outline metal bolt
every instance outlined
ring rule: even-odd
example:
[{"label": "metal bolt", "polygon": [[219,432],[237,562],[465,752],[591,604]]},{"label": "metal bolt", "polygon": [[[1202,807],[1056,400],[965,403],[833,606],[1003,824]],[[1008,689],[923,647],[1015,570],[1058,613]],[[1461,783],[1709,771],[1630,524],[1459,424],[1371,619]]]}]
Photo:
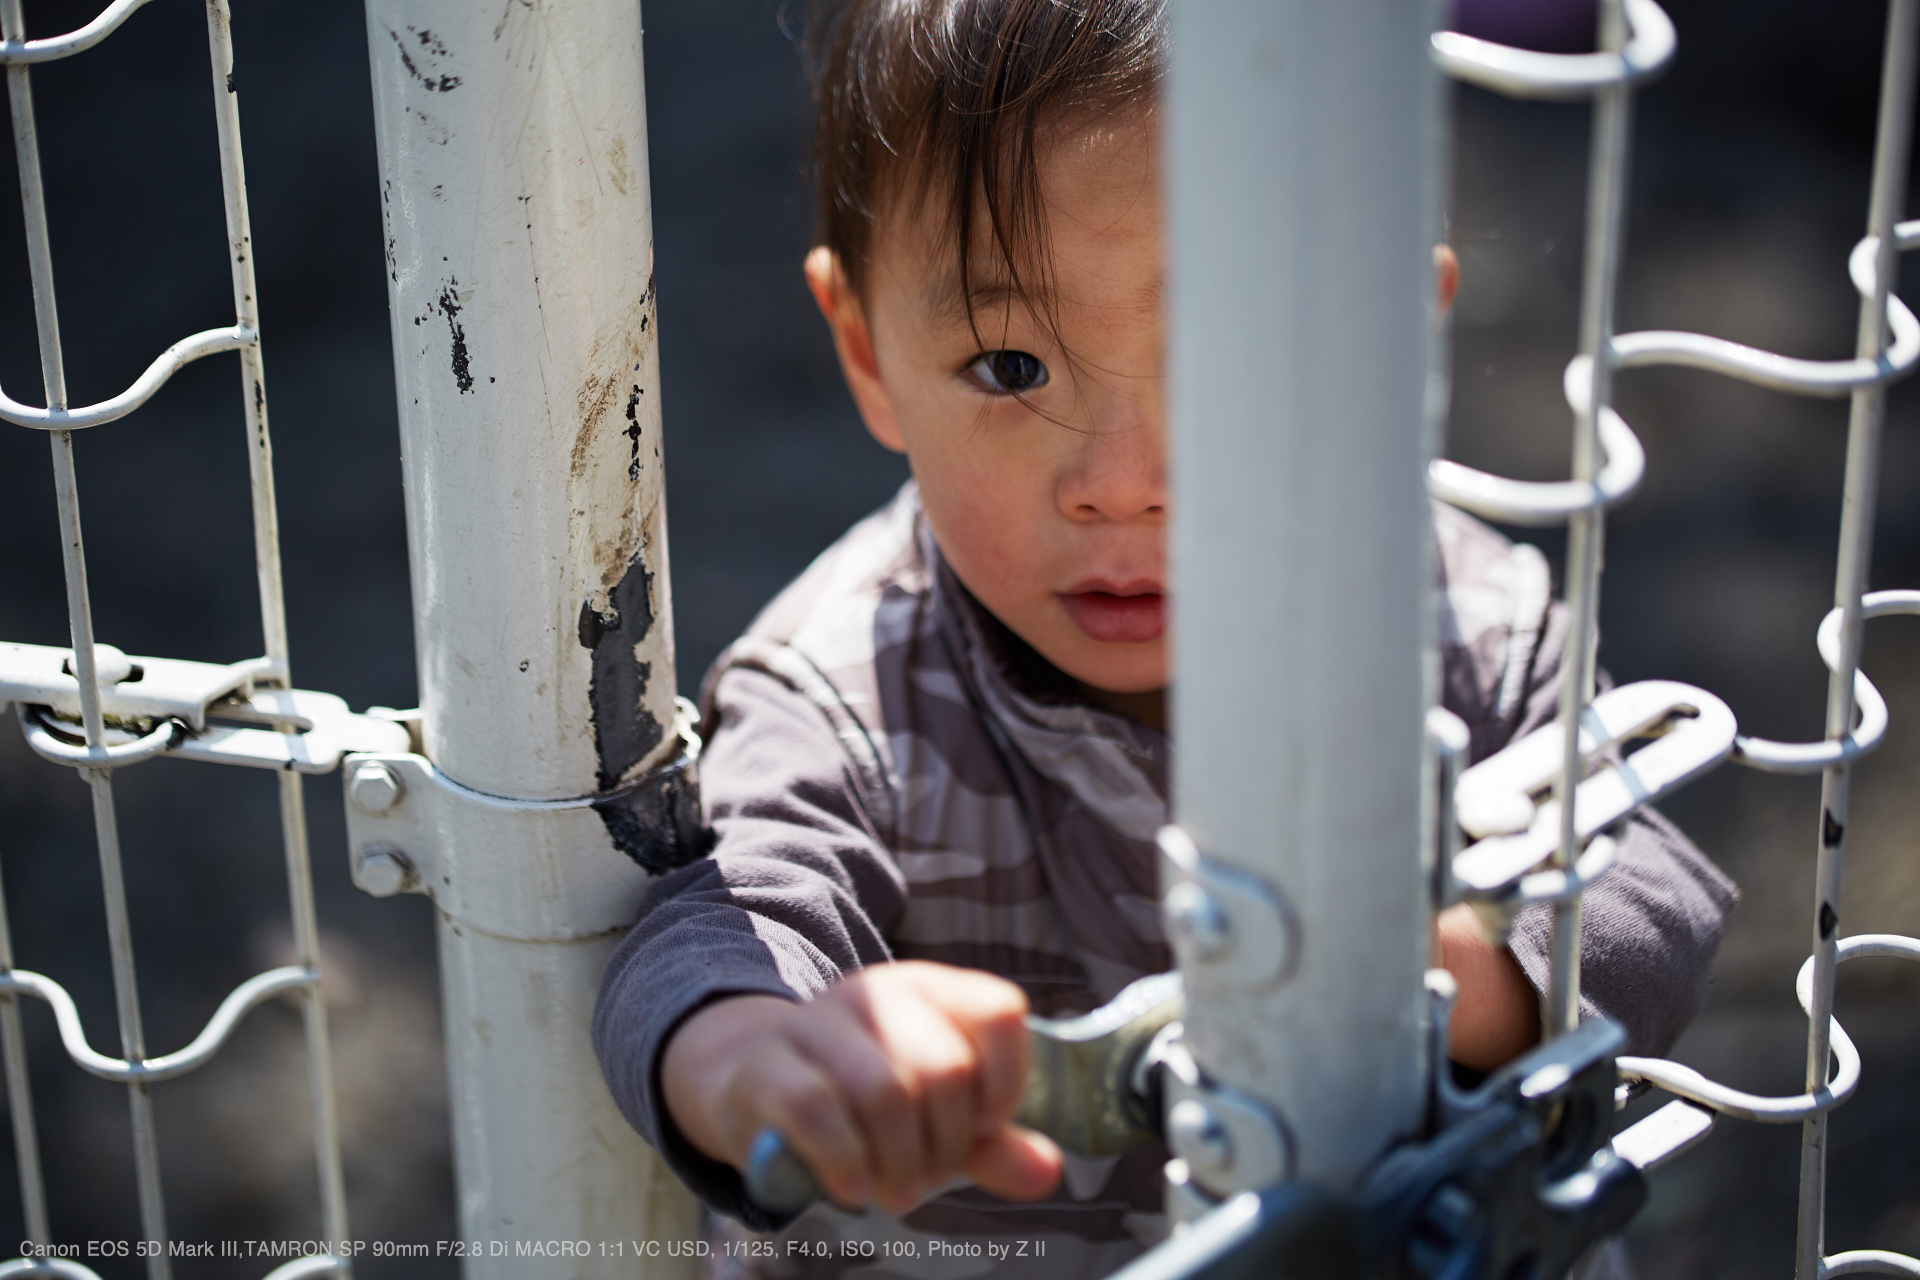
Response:
[{"label": "metal bolt", "polygon": [[415,881],[414,869],[404,853],[390,848],[373,848],[362,853],[357,861],[356,880],[365,892],[372,896],[384,898],[406,891]]},{"label": "metal bolt", "polygon": [[1169,1147],[1176,1156],[1187,1161],[1197,1175],[1205,1179],[1224,1178],[1233,1168],[1234,1152],[1230,1136],[1224,1124],[1203,1101],[1186,1097],[1169,1109],[1166,1122]]},{"label": "metal bolt", "polygon": [[375,762],[362,765],[355,773],[349,787],[349,797],[353,805],[363,813],[376,816],[387,812],[397,804],[403,795],[401,780],[385,765]]},{"label": "metal bolt", "polygon": [[[129,657],[116,647],[96,642],[93,647],[95,674],[98,685],[103,688],[120,683],[131,675],[135,665]],[[62,672],[77,679],[79,673],[71,653],[62,663]]]},{"label": "metal bolt", "polygon": [[1197,962],[1214,963],[1227,958],[1233,943],[1230,921],[1212,894],[1196,881],[1183,879],[1168,891],[1163,902],[1163,909],[1168,929],[1177,945],[1183,945]]}]

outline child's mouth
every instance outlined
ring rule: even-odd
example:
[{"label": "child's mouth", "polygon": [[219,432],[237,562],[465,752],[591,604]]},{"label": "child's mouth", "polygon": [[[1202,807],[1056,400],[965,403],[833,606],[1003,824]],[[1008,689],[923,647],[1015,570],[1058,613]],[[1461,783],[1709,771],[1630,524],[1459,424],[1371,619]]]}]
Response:
[{"label": "child's mouth", "polygon": [[1085,635],[1099,643],[1146,643],[1160,639],[1164,635],[1166,623],[1164,594],[1157,592],[1122,594],[1099,590],[1085,590],[1060,594],[1059,598],[1074,622]]}]

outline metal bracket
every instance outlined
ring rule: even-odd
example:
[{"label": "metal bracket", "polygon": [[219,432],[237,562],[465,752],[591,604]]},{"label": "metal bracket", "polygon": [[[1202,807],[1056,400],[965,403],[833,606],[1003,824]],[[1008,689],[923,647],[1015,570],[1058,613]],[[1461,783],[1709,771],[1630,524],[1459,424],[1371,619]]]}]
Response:
[{"label": "metal bracket", "polygon": [[1170,1027],[1176,1031],[1184,1006],[1181,974],[1171,971],[1136,980],[1103,1007],[1072,1019],[1027,1018],[1028,1071],[1016,1120],[1050,1136],[1072,1153],[1097,1158],[1117,1155],[1160,1133],[1160,1097],[1154,1070]]},{"label": "metal bracket", "polygon": [[[1161,1074],[1167,1144],[1181,1170],[1169,1169],[1169,1187],[1185,1183],[1189,1208],[1210,1207],[1205,1197],[1223,1198],[1242,1191],[1267,1187],[1291,1178],[1294,1165],[1292,1144],[1281,1120],[1258,1099],[1206,1079],[1182,1041],[1171,1037],[1155,1046]],[[1178,1197],[1170,1197],[1170,1203],[1179,1208]]]},{"label": "metal bracket", "polygon": [[1255,990],[1279,985],[1289,978],[1297,961],[1297,929],[1281,895],[1259,878],[1205,857],[1183,827],[1170,823],[1157,833],[1161,859],[1162,909],[1166,932],[1183,971],[1199,972],[1242,989]]},{"label": "metal bracket", "polygon": [[[459,785],[423,757],[406,752],[353,754],[344,763],[348,844],[354,883],[375,897],[411,891],[428,895],[447,916],[492,935],[524,941],[570,941],[601,935],[632,924],[645,883],[631,860],[615,849],[593,804],[598,797],[542,802],[495,797]],[[524,878],[528,861],[540,865],[542,877],[568,886],[567,891],[537,896],[500,893],[488,880],[487,867],[518,866],[516,876]]]},{"label": "metal bracket", "polygon": [[[1399,1146],[1377,1165],[1354,1196],[1277,1181],[1261,1189],[1259,1208],[1250,1192],[1219,1201],[1194,1166],[1194,1143],[1182,1144],[1169,1112],[1170,1142],[1180,1157],[1168,1162],[1169,1212],[1186,1227],[1119,1274],[1119,1280],[1238,1280],[1250,1276],[1364,1277],[1368,1280],[1491,1280],[1562,1275],[1595,1241],[1622,1227],[1646,1196],[1639,1164],[1607,1142],[1613,1114],[1614,1054],[1623,1037],[1617,1025],[1598,1019],[1529,1053],[1487,1081],[1431,1140]],[[1638,1144],[1650,1162],[1677,1149],[1699,1125],[1683,1117],[1660,1122],[1671,1131]],[[1300,1239],[1311,1223],[1327,1244],[1345,1237],[1344,1256],[1317,1249],[1295,1258],[1283,1242]],[[1256,1241],[1248,1224],[1271,1211],[1269,1238]],[[1181,1072],[1169,1071],[1169,1090]]]},{"label": "metal bracket", "polygon": [[1390,1280],[1562,1275],[1594,1241],[1622,1227],[1646,1197],[1645,1183],[1637,1166],[1610,1145],[1616,1077],[1613,1056],[1625,1037],[1617,1025],[1599,1018],[1528,1053],[1468,1095],[1456,1096],[1457,1110],[1446,1127],[1430,1140],[1396,1149],[1371,1174],[1360,1196],[1382,1264],[1378,1274]]},{"label": "metal bracket", "polygon": [[[94,650],[102,713],[110,724],[177,718],[195,732],[206,728],[208,706],[229,696],[245,701],[253,695],[255,680],[274,684],[276,674],[265,659],[226,665],[145,657],[130,657],[110,645],[95,643]],[[81,712],[79,683],[73,672],[71,649],[0,642],[0,705],[13,702],[50,708],[58,718],[77,722]]]},{"label": "metal bracket", "polygon": [[1644,1172],[1660,1166],[1697,1145],[1709,1135],[1715,1124],[1714,1113],[1677,1098],[1614,1136],[1611,1145],[1616,1154]]},{"label": "metal bracket", "polygon": [[[1710,693],[1675,681],[1645,681],[1618,687],[1593,700],[1582,716],[1579,737],[1582,759],[1593,772],[1577,785],[1575,798],[1575,830],[1582,843],[1724,762],[1732,752],[1738,724],[1725,703]],[[1529,879],[1558,849],[1562,806],[1548,793],[1563,767],[1563,730],[1551,723],[1462,773],[1453,795],[1458,824],[1477,841],[1452,859],[1452,889],[1459,897],[1492,905],[1481,917],[1497,933],[1503,920],[1527,901],[1555,899],[1579,890],[1604,871],[1611,849],[1600,848],[1552,882]],[[1656,739],[1623,759],[1608,758],[1629,740]]]},{"label": "metal bracket", "polygon": [[[1184,1002],[1182,976],[1176,971],[1136,979],[1103,1007],[1073,1019],[1052,1019],[1031,1015],[1026,1018],[1028,1070],[1015,1120],[1055,1139],[1071,1153],[1094,1158],[1116,1156],[1159,1134],[1166,1046],[1177,1040]],[[798,1213],[819,1196],[820,1188],[812,1173],[779,1131],[768,1127],[756,1136],[742,1177],[749,1198],[763,1210],[776,1216]]]},{"label": "metal bracket", "polygon": [[[377,715],[357,715],[336,695],[270,686],[285,680],[283,668],[265,658],[224,665],[153,657],[131,657],[108,645],[94,645],[101,709],[107,724],[105,750],[89,753],[80,728],[80,697],[70,649],[0,642],[0,708],[16,702],[29,742],[42,757],[70,765],[118,765],[163,754],[207,762],[318,774],[331,772],[348,752],[406,750],[409,741],[405,728]],[[157,731],[170,720],[181,727],[168,735]],[[145,741],[151,748],[130,749]]]},{"label": "metal bracket", "polygon": [[[635,870],[658,872],[705,853],[695,769],[700,744],[683,705],[680,721],[682,752],[668,763],[612,794],[544,801],[497,797],[462,786],[416,752],[401,750],[350,755],[343,766],[350,865],[355,885],[377,898],[407,892],[427,894],[452,919],[495,936],[522,941],[559,942],[605,935],[631,925],[647,880]],[[525,884],[530,861],[555,891],[538,895],[504,891],[495,881],[496,869],[513,868],[513,884]],[[410,713],[387,712],[404,741]]]},{"label": "metal bracket", "polygon": [[1432,906],[1436,912],[1458,900],[1459,894],[1453,878],[1453,862],[1459,851],[1461,831],[1456,817],[1458,780],[1469,758],[1471,742],[1470,729],[1459,716],[1439,705],[1428,708],[1425,719],[1425,743],[1435,788],[1429,798],[1432,808],[1423,822],[1422,869],[1429,878]]}]

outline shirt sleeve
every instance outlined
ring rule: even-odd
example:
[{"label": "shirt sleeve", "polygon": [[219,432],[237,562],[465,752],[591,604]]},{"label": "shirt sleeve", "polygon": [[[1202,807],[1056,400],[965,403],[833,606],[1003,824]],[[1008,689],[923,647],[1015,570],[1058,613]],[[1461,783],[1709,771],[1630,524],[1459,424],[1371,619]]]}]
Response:
[{"label": "shirt sleeve", "polygon": [[[1642,807],[1615,833],[1618,849],[1608,873],[1584,893],[1581,921],[1581,1016],[1605,1015],[1625,1028],[1628,1055],[1665,1054],[1703,1007],[1709,990],[1710,967],[1739,894],[1733,882],[1657,811]],[[1522,710],[1509,740],[1515,740],[1556,719],[1562,678],[1560,665],[1569,627],[1563,606],[1555,605],[1544,630]],[[1535,904],[1518,915],[1509,944],[1531,984],[1546,991],[1553,914],[1547,904]]]},{"label": "shirt sleeve", "polygon": [[700,760],[703,805],[717,840],[711,855],[654,882],[633,928],[615,951],[603,976],[593,1024],[594,1045],[611,1094],[626,1117],[708,1207],[763,1231],[784,1224],[747,1201],[737,1171],[698,1152],[676,1131],[659,1092],[659,1064],[668,1039],[689,1014],[718,997],[758,993],[799,1001],[818,995],[844,973],[892,958],[883,936],[905,908],[905,885],[867,812],[847,755],[822,711],[779,679],[757,670],[731,668],[712,687],[712,717],[719,721]]}]

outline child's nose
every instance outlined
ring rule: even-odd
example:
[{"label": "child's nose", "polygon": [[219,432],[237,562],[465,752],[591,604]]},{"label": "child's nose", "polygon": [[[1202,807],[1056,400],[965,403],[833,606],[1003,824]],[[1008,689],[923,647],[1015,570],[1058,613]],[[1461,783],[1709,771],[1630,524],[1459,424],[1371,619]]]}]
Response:
[{"label": "child's nose", "polygon": [[1067,518],[1078,521],[1106,520],[1119,522],[1166,519],[1167,500],[1164,427],[1158,420],[1138,419],[1090,429],[1057,487],[1059,504]]}]

